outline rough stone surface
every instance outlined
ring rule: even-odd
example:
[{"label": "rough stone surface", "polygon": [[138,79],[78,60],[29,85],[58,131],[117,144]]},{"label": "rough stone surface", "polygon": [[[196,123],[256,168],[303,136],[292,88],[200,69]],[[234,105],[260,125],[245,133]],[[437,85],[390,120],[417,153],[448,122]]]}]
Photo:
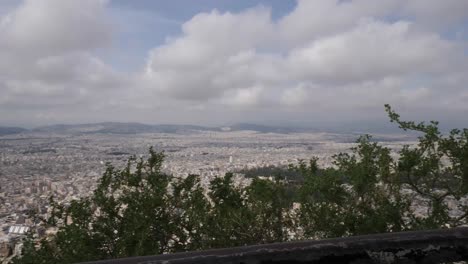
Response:
[{"label": "rough stone surface", "polygon": [[303,241],[258,245],[241,247],[182,253],[153,256],[138,257],[91,262],[97,264],[115,263],[120,264],[151,264],[218,263],[243,264],[322,263],[451,263],[457,261],[468,260],[468,228],[454,228],[450,229],[380,234],[311,241]]}]

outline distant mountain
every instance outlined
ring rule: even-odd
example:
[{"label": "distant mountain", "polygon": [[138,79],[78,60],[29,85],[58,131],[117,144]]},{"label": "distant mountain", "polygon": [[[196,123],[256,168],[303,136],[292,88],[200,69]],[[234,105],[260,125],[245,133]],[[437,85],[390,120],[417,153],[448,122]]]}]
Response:
[{"label": "distant mountain", "polygon": [[199,131],[254,131],[262,133],[284,133],[307,132],[313,131],[311,129],[295,128],[271,126],[259,125],[255,124],[241,123],[226,127],[210,127],[191,125],[173,125],[167,124],[153,125],[137,123],[102,122],[104,123],[81,124],[71,125],[62,124],[39,127],[32,130],[34,132],[59,133],[79,133],[77,134],[89,133],[127,134],[154,133],[191,133]]},{"label": "distant mountain", "polygon": [[[0,126],[0,136],[32,132],[47,133],[70,134],[91,134],[95,133],[110,134],[130,134],[153,133],[186,134],[197,133],[205,131],[223,132],[236,131],[252,131],[260,133],[277,133],[282,134],[295,133],[326,132],[336,134],[334,137],[340,137],[341,140],[354,142],[355,138],[361,134],[372,133],[372,131],[357,132],[350,129],[319,129],[289,126],[272,126],[247,123],[239,123],[231,126],[213,127],[190,125],[180,125],[164,124],[154,125],[130,122],[126,123],[114,122],[102,122],[100,123],[74,124],[60,124],[38,127],[30,130],[19,127],[4,127]],[[376,131],[383,134],[388,134],[394,132],[391,128],[382,132]],[[346,139],[338,134],[355,135],[350,138]]]},{"label": "distant mountain", "polygon": [[7,135],[25,132],[53,133],[66,134],[90,134],[95,133],[118,134],[130,134],[153,133],[175,133],[179,134],[190,133],[194,133],[202,131],[253,131],[261,133],[284,133],[313,132],[312,129],[289,127],[270,126],[254,124],[244,123],[235,124],[231,126],[219,127],[211,127],[192,125],[175,125],[167,124],[153,125],[138,123],[103,122],[102,122],[100,123],[78,124],[59,124],[39,127],[29,130],[17,127],[0,127],[0,135]]},{"label": "distant mountain", "polygon": [[24,128],[16,127],[1,127],[0,125],[0,136],[16,134],[23,133],[23,132],[27,132],[28,130]]},{"label": "distant mountain", "polygon": [[63,124],[40,127],[31,130],[34,132],[65,133],[76,133],[80,134],[87,133],[97,133],[120,134],[128,134],[151,133],[184,133],[196,131],[219,131],[219,129],[200,126],[188,125],[152,125],[137,123],[104,122],[104,123],[83,124],[71,125],[63,125]]},{"label": "distant mountain", "polygon": [[114,130],[117,132],[125,132],[130,133],[130,131],[134,132],[138,131],[142,131],[147,129],[147,125],[140,124],[134,123],[119,123],[108,122],[104,123],[84,124],[77,124],[69,125],[61,124],[39,127],[32,130],[34,132],[59,133],[104,133],[109,132]]}]

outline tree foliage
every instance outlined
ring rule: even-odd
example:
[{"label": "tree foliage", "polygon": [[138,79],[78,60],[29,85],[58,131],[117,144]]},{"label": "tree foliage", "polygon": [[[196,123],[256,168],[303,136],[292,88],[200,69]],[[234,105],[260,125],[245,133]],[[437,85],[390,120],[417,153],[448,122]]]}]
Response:
[{"label": "tree foliage", "polygon": [[349,153],[340,153],[334,156],[334,166],[321,169],[317,158],[291,165],[290,169],[301,177],[301,181],[292,185],[279,174],[272,180],[253,178],[248,186],[236,184],[234,175],[230,173],[212,180],[207,188],[202,187],[199,175],[190,175],[181,179],[165,174],[160,170],[165,156],[151,148],[147,159],[131,157],[124,169],[118,169],[109,164],[92,196],[63,205],[51,200],[50,218],[44,219],[44,226],[58,228],[56,235],[37,242],[31,235],[25,239],[22,256],[14,259],[12,263],[65,263],[206,249],[286,241],[296,239],[309,239],[456,226],[467,223],[468,209],[466,202],[468,191],[468,129],[460,130],[454,129],[446,136],[442,135],[436,122],[432,121],[428,124],[401,121],[399,116],[386,104],[386,110],[392,122],[396,122],[402,129],[416,131],[421,134],[418,145],[405,145],[394,157],[391,150],[373,141],[370,135],[361,136]]}]

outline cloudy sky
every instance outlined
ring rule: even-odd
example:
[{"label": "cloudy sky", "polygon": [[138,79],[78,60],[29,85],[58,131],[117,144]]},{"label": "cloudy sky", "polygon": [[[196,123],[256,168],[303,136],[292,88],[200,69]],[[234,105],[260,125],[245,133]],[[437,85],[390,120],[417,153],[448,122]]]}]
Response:
[{"label": "cloudy sky", "polygon": [[60,123],[76,123],[110,121],[156,123],[183,123],[209,125],[222,125],[240,122],[281,125],[324,126],[345,126],[355,124],[368,124],[378,126],[387,122],[382,104],[389,103],[405,117],[415,119],[437,119],[451,126],[468,126],[468,0],[274,0],[270,1],[234,0],[161,1],[157,0],[0,0],[0,125],[33,126]]}]

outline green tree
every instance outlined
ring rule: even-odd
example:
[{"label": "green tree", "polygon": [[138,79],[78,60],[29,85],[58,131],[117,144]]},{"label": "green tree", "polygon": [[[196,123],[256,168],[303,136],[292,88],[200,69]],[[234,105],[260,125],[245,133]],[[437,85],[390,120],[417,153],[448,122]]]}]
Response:
[{"label": "green tree", "polygon": [[298,213],[300,223],[300,227],[305,238],[336,237],[363,234],[399,231],[408,229],[408,221],[404,221],[406,215],[410,210],[410,201],[400,193],[401,185],[392,168],[392,159],[390,155],[390,150],[370,141],[371,137],[367,135],[360,137],[357,141],[357,147],[351,149],[351,154],[341,153],[334,156],[334,168],[319,169],[317,157],[307,163],[302,162],[294,168],[305,175],[305,183],[300,187],[301,207]]},{"label": "green tree", "polygon": [[[407,145],[399,152],[400,156],[397,167],[397,173],[418,196],[424,199],[427,210],[428,217],[424,218],[414,218],[414,228],[422,229],[431,228],[437,228],[447,226],[457,226],[467,223],[468,207],[461,202],[461,199],[468,194],[468,129],[461,130],[457,129],[452,129],[448,136],[443,136],[438,127],[438,122],[432,121],[427,124],[423,122],[417,123],[410,121],[401,121],[399,115],[393,111],[389,105],[384,106],[390,118],[391,122],[395,122],[404,130],[416,131],[420,133],[418,146],[411,146]],[[461,213],[457,215],[450,215],[447,203],[447,199],[452,199],[456,201],[457,210]]]}]

